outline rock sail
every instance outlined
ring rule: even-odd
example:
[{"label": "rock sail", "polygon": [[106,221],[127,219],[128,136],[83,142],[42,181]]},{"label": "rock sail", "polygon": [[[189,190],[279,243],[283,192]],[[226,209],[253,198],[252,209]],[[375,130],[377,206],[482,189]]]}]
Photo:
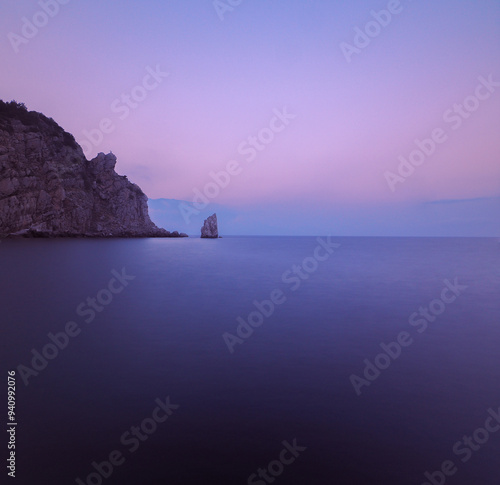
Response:
[{"label": "rock sail", "polygon": [[53,120],[39,113],[27,111],[23,104],[0,102],[0,236],[81,237],[172,237],[179,236],[178,232],[171,233],[156,226],[149,217],[146,196],[140,188],[115,172],[116,157],[111,153],[106,155],[101,153],[89,162],[72,135],[66,132]]},{"label": "rock sail", "polygon": [[219,238],[218,232],[217,217],[215,213],[209,217],[204,221],[204,225],[201,229],[201,238]]}]

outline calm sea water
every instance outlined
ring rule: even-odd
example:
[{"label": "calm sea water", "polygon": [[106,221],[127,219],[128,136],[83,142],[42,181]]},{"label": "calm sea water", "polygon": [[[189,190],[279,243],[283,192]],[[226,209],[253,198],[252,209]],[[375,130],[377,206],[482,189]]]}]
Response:
[{"label": "calm sea water", "polygon": [[[230,237],[218,240],[192,239],[5,241],[0,245],[3,372],[17,370],[16,483],[23,484],[68,484],[83,483],[126,484],[422,484],[449,459],[454,465],[454,476],[434,475],[435,483],[483,485],[500,483],[500,437],[488,412],[500,411],[500,245],[496,239],[332,238],[340,247],[323,249],[316,238]],[[79,331],[37,375],[26,374],[35,350],[53,356],[48,335],[62,332],[70,320]],[[239,322],[257,309],[253,302],[271,299],[282,302],[256,327],[239,328],[247,333],[230,350],[222,335],[236,335]],[[350,376],[362,378],[366,364],[382,353],[381,343],[390,344],[403,332],[406,339],[395,360],[379,357],[380,374],[371,373],[357,393]],[[115,270],[131,277],[116,295],[106,290]],[[92,465],[106,461],[123,458],[111,471],[103,465],[106,478],[99,477]],[[168,395],[172,406],[167,421],[155,423],[167,414],[156,410],[158,400],[165,402]],[[428,318],[412,315],[432,303]],[[281,451],[295,442],[297,456]],[[97,298],[95,311],[86,298]],[[114,282],[112,288],[118,291],[124,283]],[[133,438],[133,426],[139,427],[137,438]],[[294,269],[302,274],[292,279]]]}]

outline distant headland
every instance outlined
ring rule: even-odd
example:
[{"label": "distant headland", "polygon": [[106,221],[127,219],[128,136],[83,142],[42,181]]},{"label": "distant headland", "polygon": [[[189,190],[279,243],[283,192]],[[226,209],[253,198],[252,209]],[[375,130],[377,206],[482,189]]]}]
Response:
[{"label": "distant headland", "polygon": [[140,188],[115,172],[116,157],[112,154],[99,153],[93,160],[87,160],[82,149],[71,134],[63,130],[54,120],[34,111],[28,111],[24,104],[14,102],[6,103],[0,100],[0,237],[187,237],[185,233],[170,232],[155,225],[149,216],[146,196]]}]

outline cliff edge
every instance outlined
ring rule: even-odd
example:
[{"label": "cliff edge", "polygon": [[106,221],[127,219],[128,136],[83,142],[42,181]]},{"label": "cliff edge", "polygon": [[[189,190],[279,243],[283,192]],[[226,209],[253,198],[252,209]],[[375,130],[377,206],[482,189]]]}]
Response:
[{"label": "cliff edge", "polygon": [[5,103],[0,100],[0,237],[14,236],[55,237],[177,237],[186,235],[159,228],[149,218],[146,196],[140,188],[115,172],[116,157],[112,154],[100,154],[89,162],[72,135],[64,131],[54,120],[34,111],[28,111],[24,105],[15,102]]}]

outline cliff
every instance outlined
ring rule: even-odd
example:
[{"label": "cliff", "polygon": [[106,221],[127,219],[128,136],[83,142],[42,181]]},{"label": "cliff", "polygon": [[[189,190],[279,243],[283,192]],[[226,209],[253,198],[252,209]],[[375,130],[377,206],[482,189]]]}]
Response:
[{"label": "cliff", "polygon": [[25,107],[14,102],[6,103],[0,101],[0,237],[12,236],[69,237],[174,237],[181,236],[176,232],[171,233],[156,226],[149,218],[146,196],[140,188],[115,172],[116,157],[112,154],[105,155],[101,153],[89,162],[72,135],[66,132],[53,120],[39,113],[27,111]]}]

